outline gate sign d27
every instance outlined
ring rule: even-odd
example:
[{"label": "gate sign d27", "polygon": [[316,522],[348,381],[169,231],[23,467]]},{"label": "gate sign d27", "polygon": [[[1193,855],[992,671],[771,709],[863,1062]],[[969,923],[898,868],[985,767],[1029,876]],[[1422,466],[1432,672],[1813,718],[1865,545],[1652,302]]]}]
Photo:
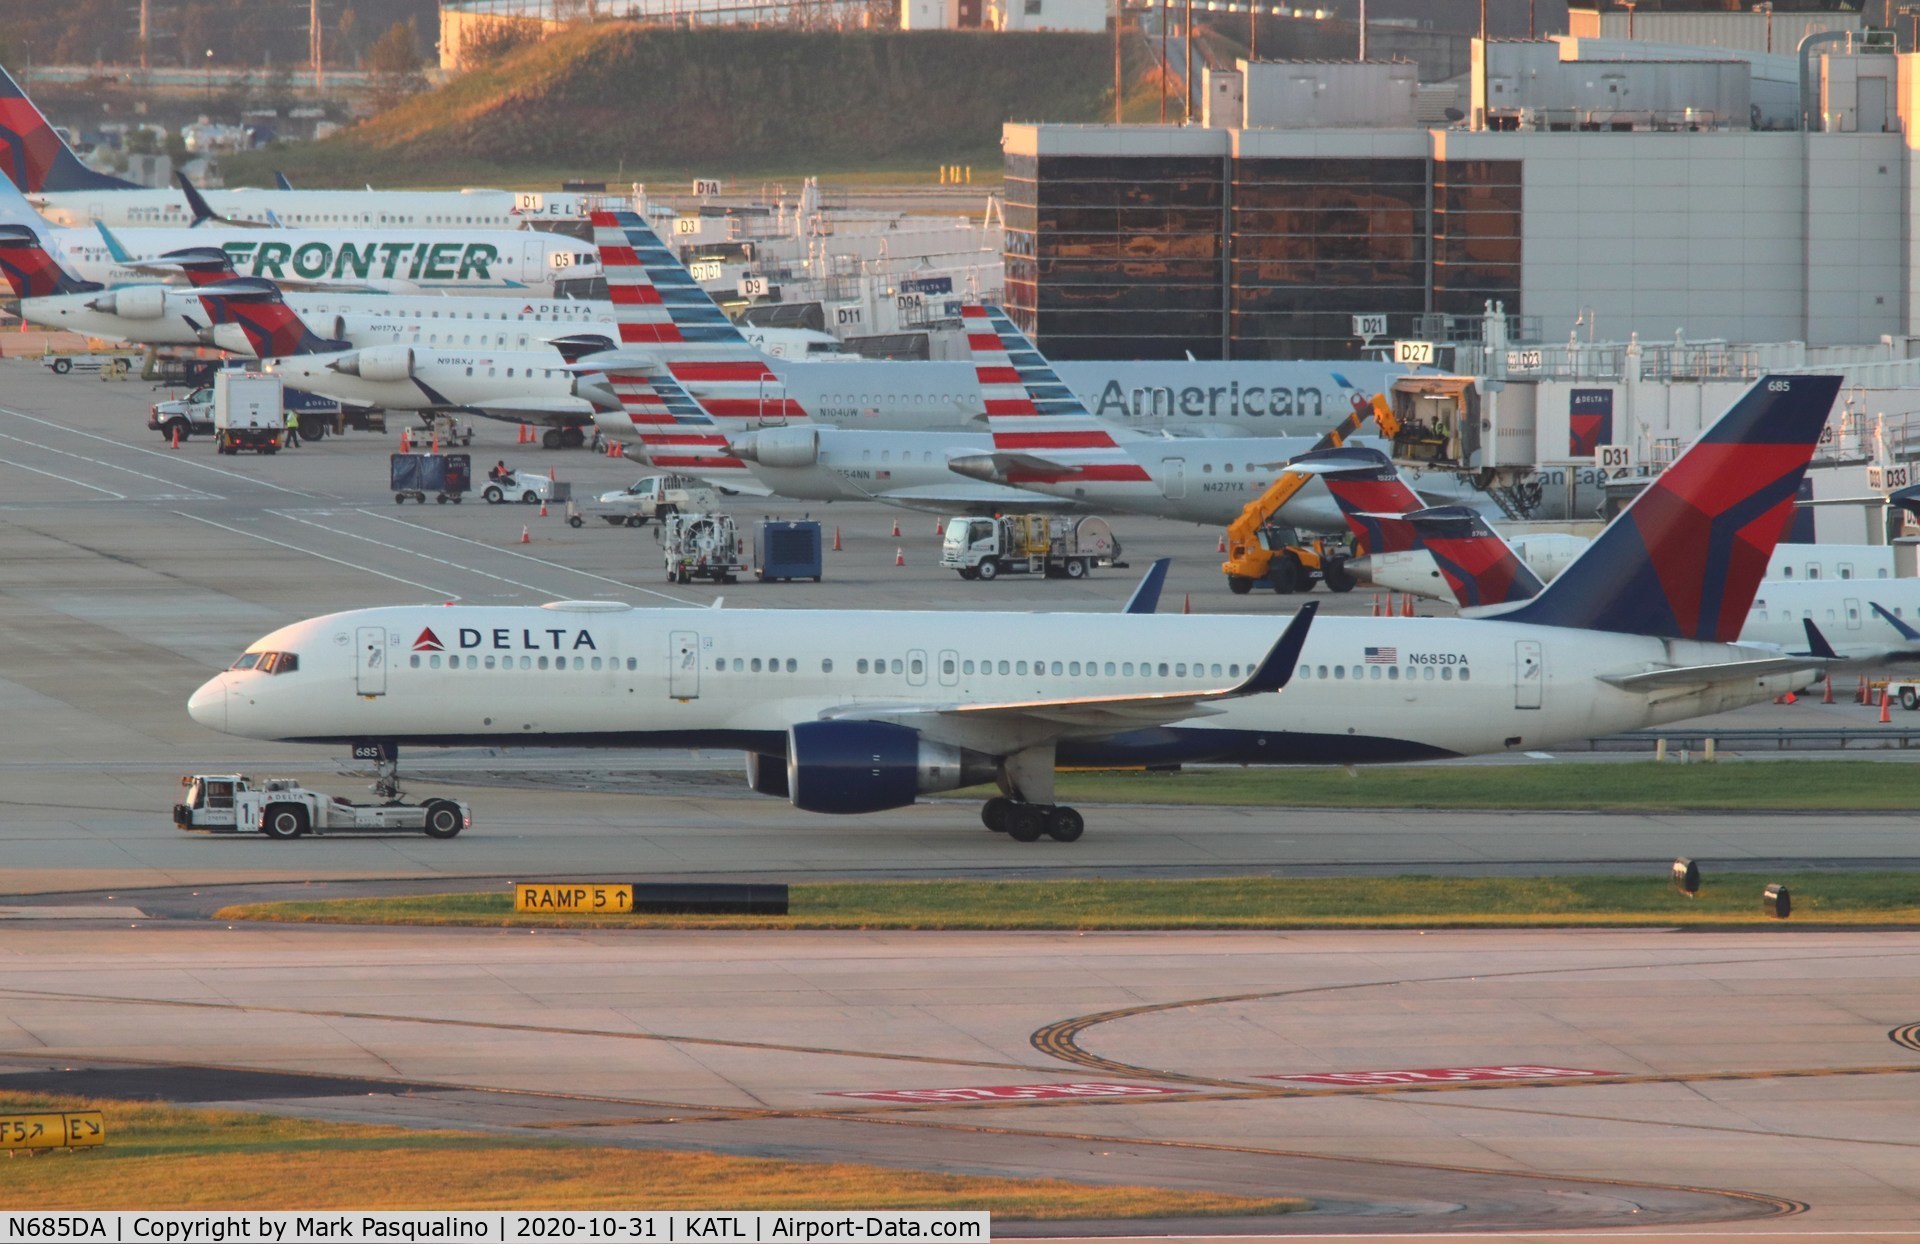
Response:
[{"label": "gate sign d27", "polygon": [[1394,345],[1394,361],[1401,364],[1412,365],[1429,365],[1433,362],[1434,344],[1430,341],[1404,340],[1395,340]]},{"label": "gate sign d27", "polygon": [[105,1132],[103,1114],[97,1110],[76,1112],[0,1115],[0,1149],[48,1149],[98,1146],[104,1143]]}]

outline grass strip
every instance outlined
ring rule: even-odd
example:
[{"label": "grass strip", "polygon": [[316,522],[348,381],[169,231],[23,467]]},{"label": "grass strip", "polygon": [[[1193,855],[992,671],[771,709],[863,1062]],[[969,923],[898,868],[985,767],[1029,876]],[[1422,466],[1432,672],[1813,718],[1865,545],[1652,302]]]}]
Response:
[{"label": "grass strip", "polygon": [[1463,878],[1423,876],[1311,878],[1241,877],[1187,880],[924,881],[803,883],[791,887],[789,917],[518,914],[507,892],[245,904],[221,909],[215,918],[296,922],[504,927],[1074,930],[1647,926],[1695,928],[1762,924],[1761,891],[1768,882],[1790,886],[1793,925],[1920,925],[1920,875],[1898,872],[1720,874],[1709,873],[1700,896],[1689,900],[1660,875]]},{"label": "grass strip", "polygon": [[[1584,811],[1909,811],[1920,804],[1920,765],[1869,761],[1768,761],[1692,764],[1637,762],[1338,768],[1216,768],[1170,772],[1061,773],[1057,783],[1060,802],[1135,804]],[[983,787],[976,792],[983,798],[995,792]]]},{"label": "grass strip", "polygon": [[143,1103],[0,1095],[0,1112],[93,1108],[106,1112],[107,1144],[99,1149],[22,1155],[7,1163],[0,1185],[0,1208],[48,1210],[341,1209],[456,1209],[601,1208],[786,1210],[983,1209],[1009,1219],[1263,1215],[1301,1210],[1307,1203],[1293,1198],[1250,1198],[1193,1191],[930,1173],[848,1163],[814,1163],[689,1152],[628,1150],[565,1142],[339,1123]]}]

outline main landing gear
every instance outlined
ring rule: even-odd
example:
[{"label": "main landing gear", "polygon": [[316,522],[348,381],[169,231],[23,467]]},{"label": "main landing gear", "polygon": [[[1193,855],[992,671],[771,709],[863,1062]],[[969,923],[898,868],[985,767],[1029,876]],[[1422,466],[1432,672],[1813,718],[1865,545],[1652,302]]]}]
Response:
[{"label": "main landing gear", "polygon": [[997,795],[985,802],[982,809],[982,819],[987,828],[997,833],[1003,832],[1017,842],[1035,842],[1044,835],[1061,842],[1073,842],[1081,837],[1085,828],[1084,818],[1072,807],[1028,803]]}]

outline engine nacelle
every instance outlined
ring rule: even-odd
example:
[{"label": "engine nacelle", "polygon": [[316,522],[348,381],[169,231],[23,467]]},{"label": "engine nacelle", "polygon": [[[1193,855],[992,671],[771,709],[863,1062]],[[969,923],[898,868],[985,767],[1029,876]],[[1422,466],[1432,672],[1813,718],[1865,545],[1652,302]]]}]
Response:
[{"label": "engine nacelle", "polygon": [[165,289],[157,285],[125,287],[105,293],[86,304],[90,309],[130,319],[148,320],[160,318],[165,311]]},{"label": "engine nacelle", "polygon": [[810,427],[761,428],[741,438],[742,448],[741,456],[771,468],[803,468],[815,464],[818,454],[818,431]]},{"label": "engine nacelle", "polygon": [[950,790],[990,779],[997,769],[992,757],[923,739],[916,730],[888,723],[865,721],[817,721],[796,724],[789,729],[786,782],[791,803],[802,810],[833,814],[867,813],[911,805],[922,794]]},{"label": "engine nacelle", "polygon": [[414,354],[411,346],[385,345],[363,349],[345,354],[327,364],[331,369],[374,382],[390,382],[407,380],[413,376]]},{"label": "engine nacelle", "polygon": [[756,753],[750,751],[745,753],[745,766],[749,787],[756,793],[782,798],[789,798],[790,791],[786,761],[781,756]]}]

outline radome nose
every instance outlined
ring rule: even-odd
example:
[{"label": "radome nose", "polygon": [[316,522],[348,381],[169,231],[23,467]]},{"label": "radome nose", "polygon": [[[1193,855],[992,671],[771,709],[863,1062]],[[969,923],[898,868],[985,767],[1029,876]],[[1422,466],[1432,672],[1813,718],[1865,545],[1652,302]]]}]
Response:
[{"label": "radome nose", "polygon": [[190,716],[197,722],[212,729],[225,732],[227,725],[227,688],[226,677],[224,673],[206,682],[190,697],[188,708]]}]

